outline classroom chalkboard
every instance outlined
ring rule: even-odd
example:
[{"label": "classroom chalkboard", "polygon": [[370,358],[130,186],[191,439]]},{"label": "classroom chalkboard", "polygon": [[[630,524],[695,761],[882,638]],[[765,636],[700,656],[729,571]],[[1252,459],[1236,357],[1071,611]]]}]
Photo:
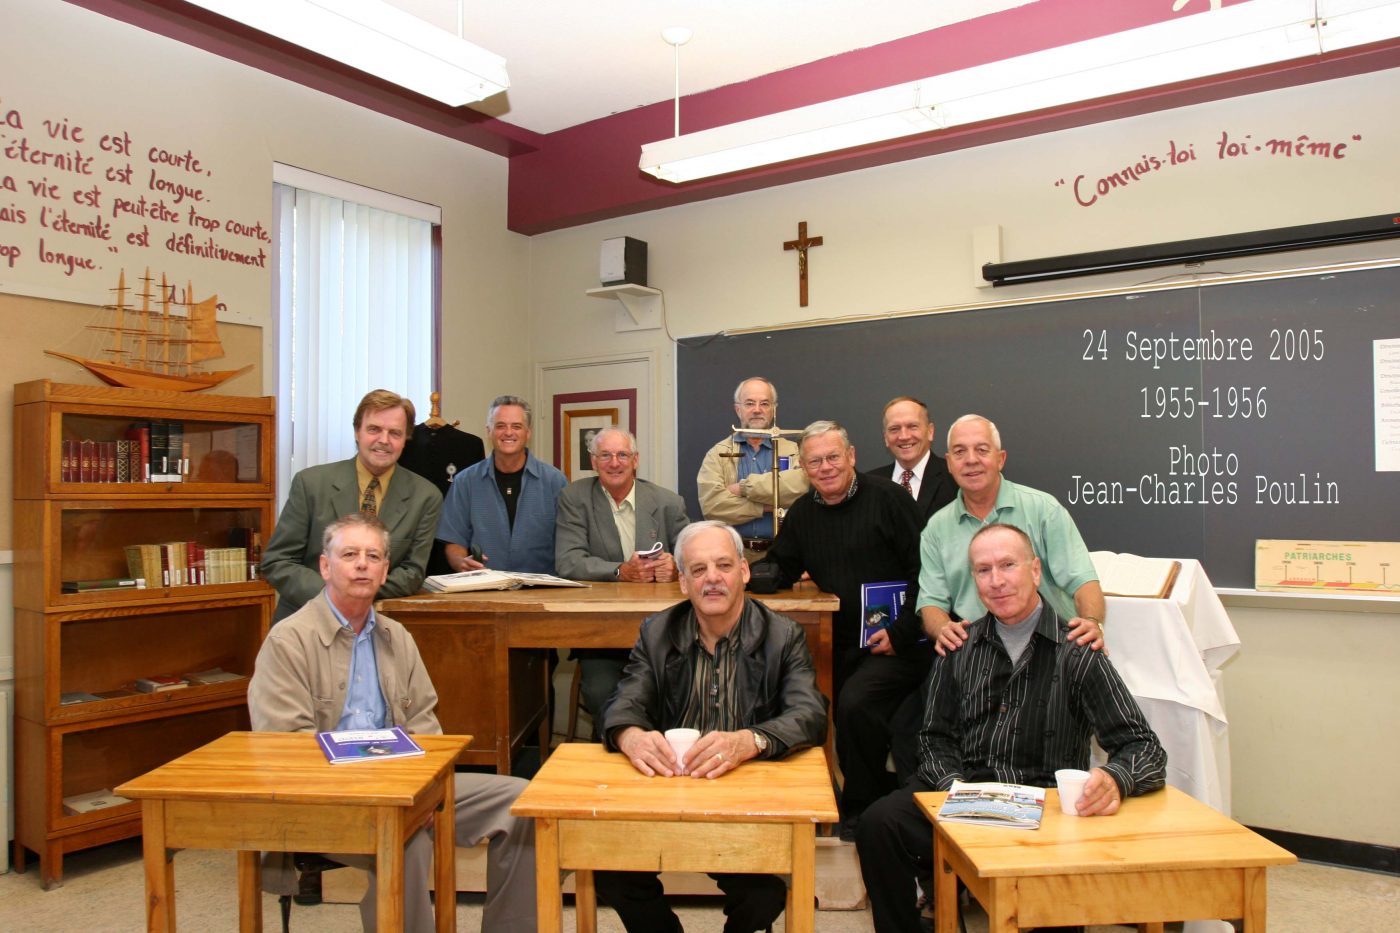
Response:
[{"label": "classroom chalkboard", "polygon": [[739,380],[756,374],[770,378],[779,388],[779,425],[797,428],[820,418],[832,418],[848,428],[862,471],[892,462],[881,440],[880,413],[890,397],[909,394],[928,402],[937,428],[934,453],[944,453],[947,426],[957,416],[974,411],[997,423],[1008,455],[1004,476],[1051,493],[1071,510],[1089,549],[1199,559],[1216,587],[1254,587],[1254,540],[1400,540],[1400,472],[1376,469],[1376,340],[1400,341],[1400,267],[1379,268],[1100,296],[757,333],[682,339],[677,360],[679,484],[693,516],[698,516],[694,477],[704,453],[733,423],[732,393]]}]

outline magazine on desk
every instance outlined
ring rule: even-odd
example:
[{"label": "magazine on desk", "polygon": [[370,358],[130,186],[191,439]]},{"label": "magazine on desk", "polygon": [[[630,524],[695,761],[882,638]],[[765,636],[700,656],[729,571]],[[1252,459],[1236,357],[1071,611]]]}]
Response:
[{"label": "magazine on desk", "polygon": [[585,587],[589,584],[568,580],[548,574],[496,571],[488,569],[478,569],[459,573],[430,576],[423,581],[424,589],[434,592],[450,593],[493,590],[505,590],[531,586],[568,587]]},{"label": "magazine on desk", "polygon": [[317,733],[317,739],[330,764],[336,764],[410,757],[425,755],[425,751],[399,725],[388,729],[368,730],[348,730]]},{"label": "magazine on desk", "polygon": [[989,782],[974,783],[955,781],[937,816],[940,821],[955,822],[1023,829],[1038,829],[1041,823],[1046,789],[1023,785]]}]

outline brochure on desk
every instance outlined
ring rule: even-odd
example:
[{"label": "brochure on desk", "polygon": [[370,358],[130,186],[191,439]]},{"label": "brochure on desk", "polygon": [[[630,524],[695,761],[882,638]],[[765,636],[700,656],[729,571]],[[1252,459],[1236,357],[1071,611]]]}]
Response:
[{"label": "brochure on desk", "polygon": [[957,822],[1022,829],[1038,829],[1041,823],[1046,789],[1023,785],[989,782],[974,783],[955,781],[936,818],[941,821]]},{"label": "brochure on desk", "polygon": [[372,730],[348,730],[317,733],[317,739],[330,764],[337,764],[370,761],[380,761],[425,755],[424,750],[400,727],[396,726],[388,729]]}]

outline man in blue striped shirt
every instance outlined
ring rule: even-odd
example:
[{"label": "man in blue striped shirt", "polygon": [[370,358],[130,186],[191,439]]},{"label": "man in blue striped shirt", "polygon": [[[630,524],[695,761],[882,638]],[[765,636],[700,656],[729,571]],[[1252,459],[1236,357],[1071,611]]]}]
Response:
[{"label": "man in blue striped shirt", "polygon": [[977,532],[969,547],[970,570],[987,614],[966,626],[966,639],[960,649],[935,659],[927,682],[917,775],[905,786],[868,807],[857,829],[857,848],[877,930],[883,933],[919,933],[921,925],[915,898],[915,878],[932,876],[932,828],[914,803],[912,793],[949,789],[955,779],[1053,786],[1056,769],[1088,767],[1091,732],[1108,754],[1107,764],[1092,770],[1077,808],[1081,816],[1115,814],[1123,798],[1159,789],[1165,784],[1166,753],[1130,693],[1104,654],[1069,640],[1069,622],[1040,597],[1041,565],[1024,530],[994,522]]}]

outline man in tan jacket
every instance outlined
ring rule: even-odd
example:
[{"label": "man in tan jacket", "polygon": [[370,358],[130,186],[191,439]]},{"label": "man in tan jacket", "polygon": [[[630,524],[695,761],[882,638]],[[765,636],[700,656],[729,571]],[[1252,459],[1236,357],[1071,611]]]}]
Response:
[{"label": "man in tan jacket", "polygon": [[[778,399],[776,387],[763,377],[751,377],[740,383],[734,393],[734,407],[740,431],[719,442],[706,453],[697,476],[698,497],[703,517],[735,526],[743,541],[746,559],[751,562],[761,559],[774,539],[773,513],[775,508],[786,508],[809,488],[805,473],[799,468],[797,445],[790,440],[769,438],[766,433],[775,423]],[[772,475],[775,450],[779,461],[779,488],[775,502]],[[762,435],[749,435],[743,429],[763,431]]]},{"label": "man in tan jacket", "polygon": [[[350,729],[378,729],[398,725],[410,733],[441,734],[434,711],[438,698],[411,635],[398,623],[374,612],[372,603],[390,567],[388,529],[373,515],[353,513],[325,527],[319,568],[326,588],[273,628],[260,651],[247,696],[253,728],[258,731],[315,732]],[[513,818],[508,810],[527,782],[507,776],[463,773],[455,776],[456,844],[470,846],[489,837],[486,899],[483,914],[483,930],[532,933],[536,926],[533,822]],[[407,843],[404,860],[404,930],[427,933],[435,928],[427,889],[432,843],[422,830]],[[332,860],[370,869],[372,879],[360,909],[364,930],[374,931],[376,916],[373,857],[330,854]],[[353,780],[355,775],[347,771],[332,778]]]}]

